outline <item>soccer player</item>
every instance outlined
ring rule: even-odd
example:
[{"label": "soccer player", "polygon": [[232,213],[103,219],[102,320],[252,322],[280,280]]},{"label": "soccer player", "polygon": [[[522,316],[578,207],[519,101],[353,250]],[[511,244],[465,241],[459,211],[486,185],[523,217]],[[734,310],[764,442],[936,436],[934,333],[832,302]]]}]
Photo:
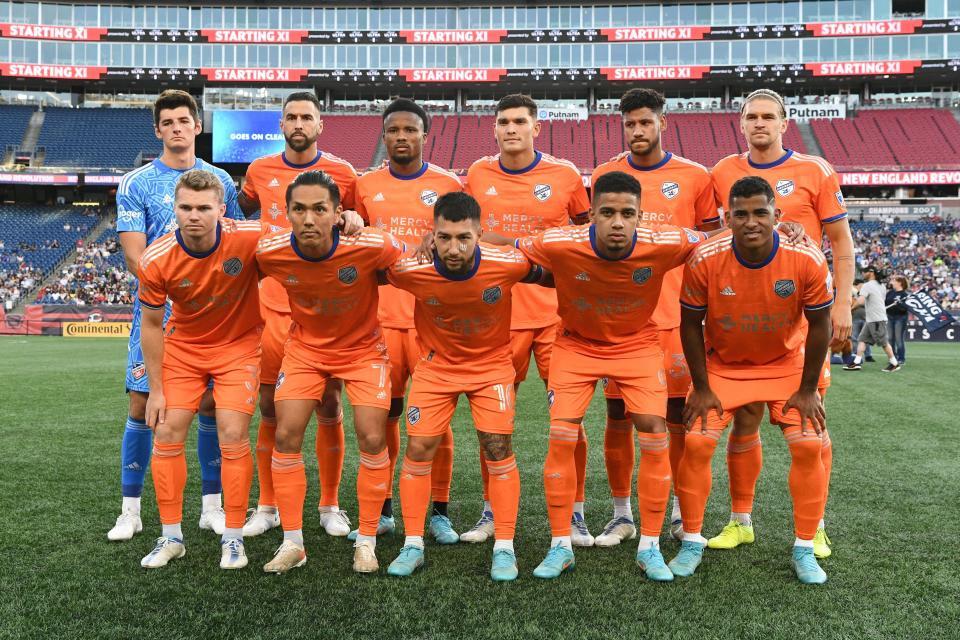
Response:
[{"label": "soccer player", "polygon": [[[708,231],[721,227],[717,202],[709,172],[705,167],[663,149],[661,138],[666,126],[664,95],[652,89],[640,88],[627,91],[619,101],[623,127],[630,151],[618,159],[602,164],[593,171],[592,180],[612,171],[622,171],[636,178],[642,187],[640,223],[649,226],[667,224]],[[614,504],[614,515],[594,542],[598,546],[613,546],[636,535],[630,501],[635,456],[632,421],[626,415],[623,400],[614,381],[605,385],[607,420],[604,441],[605,464]],[[672,475],[676,483],[677,466],[682,455],[685,430],[681,418],[690,379],[679,337],[680,311],[678,303],[683,266],[670,271],[664,279],[659,301],[651,319],[657,328],[667,376],[668,397],[666,419],[670,443],[669,456]],[[675,493],[671,519],[671,534],[677,537],[681,533],[679,503]]]},{"label": "soccer player", "polygon": [[594,182],[589,227],[569,226],[551,230],[517,241],[517,247],[532,261],[553,272],[562,323],[552,352],[548,386],[550,405],[549,447],[543,473],[552,538],[550,551],[533,573],[538,578],[556,578],[575,565],[571,536],[571,521],[577,485],[575,454],[583,416],[591,400],[597,380],[607,378],[617,383],[638,436],[641,453],[637,483],[641,535],[636,560],[650,580],[667,581],[674,579],[659,550],[659,537],[670,489],[669,445],[665,417],[667,386],[657,331],[649,320],[658,303],[663,280],[669,271],[682,263],[705,234],[670,225],[653,228],[639,226],[641,187],[637,179],[622,172],[610,172]]},{"label": "soccer player", "polygon": [[[503,97],[497,104],[494,134],[500,151],[498,155],[478,159],[468,170],[466,190],[480,203],[485,229],[512,238],[536,234],[548,229],[573,223],[584,224],[590,205],[579,170],[572,163],[535,150],[535,141],[542,127],[537,118],[537,104],[527,95],[513,94]],[[511,345],[517,386],[526,378],[532,352],[541,378],[545,383],[548,378],[550,355],[558,324],[556,295],[554,291],[532,285],[521,285],[515,289],[511,325]],[[481,468],[484,485],[484,507],[481,517],[474,527],[459,537],[464,542],[482,542],[495,533],[489,499],[489,477],[482,459]],[[594,541],[582,518],[583,478],[578,483],[578,509],[574,512],[575,540],[578,546],[590,546]],[[577,455],[586,460],[586,435],[581,431]]]},{"label": "soccer player", "polygon": [[[711,172],[720,202],[727,202],[731,187],[740,177],[752,175],[764,178],[774,189],[783,220],[800,223],[819,248],[824,231],[831,245],[838,300],[831,310],[833,343],[844,343],[849,337],[852,324],[851,295],[854,273],[853,242],[837,173],[824,159],[783,149],[782,138],[788,126],[783,98],[771,90],[759,89],[748,95],[741,109],[741,128],[748,146],[748,152],[729,156],[719,161]],[[758,429],[763,415],[763,404],[744,406],[737,414],[728,445],[728,463],[732,504],[730,522],[719,535],[710,540],[710,548],[727,549],[755,540],[751,516],[756,482],[762,466],[762,451]],[[828,557],[832,549],[823,524],[817,530],[815,550],[818,557]],[[828,433],[822,440],[827,490],[832,467],[832,444]],[[830,366],[825,362],[819,387],[822,398],[830,382]]]},{"label": "soccer player", "polygon": [[[422,235],[433,227],[433,206],[443,194],[463,190],[458,176],[423,160],[423,145],[429,132],[429,118],[423,109],[411,99],[399,98],[390,103],[383,112],[383,140],[389,161],[386,166],[361,176],[358,181],[356,209],[371,225],[387,231],[410,246],[417,246]],[[390,478],[378,528],[378,536],[395,530],[392,504],[394,470],[400,447],[400,422],[407,382],[419,359],[414,322],[414,296],[388,284],[380,289],[379,317],[391,365],[391,388],[393,394],[387,424],[387,441],[391,464]],[[460,539],[447,516],[453,464],[453,434],[448,428],[436,450],[431,473],[433,506],[429,526],[430,533],[441,544],[454,544]]]},{"label": "soccer player", "polygon": [[394,263],[405,247],[383,230],[366,228],[354,236],[342,236],[334,225],[341,211],[339,190],[333,178],[322,172],[308,170],[292,181],[286,191],[287,216],[293,231],[280,231],[262,238],[256,259],[262,274],[277,279],[287,291],[293,320],[276,385],[277,432],[272,461],[273,485],[285,538],[272,560],[263,567],[266,572],[283,573],[306,563],[302,524],[306,482],[301,448],[305,430],[330,378],[343,380],[353,408],[360,462],[357,484],[360,530],[355,543],[353,569],[364,574],[379,569],[375,553],[377,524],[390,474],[385,434],[390,398],[390,365],[376,313],[378,302],[378,271]]},{"label": "soccer player", "polygon": [[[350,163],[318,148],[317,140],[323,129],[320,103],[313,92],[293,92],[285,98],[279,125],[285,139],[284,152],[259,158],[249,165],[245,183],[239,197],[239,204],[246,214],[253,215],[259,208],[265,233],[291,228],[286,213],[285,192],[291,181],[305,170],[323,170],[335,180],[342,195],[344,209],[353,209],[357,174]],[[261,280],[260,291],[261,313],[265,321],[260,384],[260,421],[256,446],[257,470],[260,490],[258,507],[243,528],[245,537],[256,536],[280,524],[272,483],[271,460],[276,434],[275,385],[291,323],[291,313],[286,291],[275,279],[268,277]],[[322,526],[329,535],[344,536],[350,532],[349,518],[338,508],[338,494],[344,456],[344,440],[340,394],[342,386],[338,380],[330,380],[317,411],[316,453],[318,461],[320,490],[319,509]]]},{"label": "soccer player", "polygon": [[788,485],[793,499],[796,536],[792,563],[801,583],[818,584],[827,580],[814,555],[813,542],[824,507],[826,479],[821,458],[821,434],[825,417],[822,401],[817,389],[819,376],[830,338],[830,310],[834,294],[826,259],[819,249],[804,243],[791,243],[773,228],[779,215],[772,187],[760,177],[750,176],[737,180],[730,189],[727,223],[731,231],[698,247],[686,264],[681,295],[681,336],[694,385],[683,412],[688,429],[678,482],[683,524],[683,542],[670,567],[676,576],[691,576],[700,563],[707,541],[700,533],[712,479],[711,460],[719,439],[738,407],[761,401],[768,405],[772,422],[781,427],[792,456]]},{"label": "soccer player", "polygon": [[432,262],[422,264],[415,255],[402,258],[386,272],[390,283],[416,296],[415,319],[421,360],[413,374],[407,413],[407,445],[399,482],[406,541],[397,558],[388,566],[389,575],[408,576],[424,563],[423,529],[431,488],[432,464],[437,450],[448,431],[460,394],[467,395],[489,475],[493,478],[489,491],[496,527],[491,576],[494,581],[512,581],[519,575],[513,545],[520,493],[520,478],[512,448],[515,373],[510,348],[510,309],[513,286],[519,282],[539,282],[544,271],[531,263],[518,251],[478,242],[482,235],[480,206],[470,195],[455,192],[439,197],[434,208],[434,235],[435,251]]},{"label": "soccer player", "polygon": [[[175,185],[183,173],[194,168],[213,172],[223,183],[226,217],[242,220],[243,216],[238,206],[235,186],[227,173],[196,157],[195,140],[202,127],[197,102],[188,92],[168,89],[159,95],[153,108],[156,137],[162,141],[163,151],[158,159],[125,175],[117,190],[117,230],[128,270],[137,278],[139,260],[146,247],[177,226],[173,206]],[[121,470],[122,508],[115,525],[107,534],[109,540],[128,540],[141,530],[140,501],[146,470],[151,458],[153,432],[146,424],[144,417],[150,381],[140,345],[141,316],[139,298],[135,295],[125,383],[129,401],[128,416],[121,446]],[[225,517],[221,504],[220,455],[212,396],[208,394],[201,400],[197,448],[202,480],[202,509],[199,527],[223,534]]]},{"label": "soccer player", "polygon": [[[218,224],[225,211],[223,186],[219,177],[206,170],[191,170],[179,177],[173,196],[178,229],[157,239],[141,255],[138,271],[142,324],[141,344],[151,387],[146,406],[147,425],[155,431],[153,477],[163,531],[153,550],[140,561],[144,568],[159,568],[186,554],[181,526],[184,488],[188,477],[183,443],[209,381],[213,379],[227,527],[222,535],[220,568],[237,570],[247,565],[242,533],[253,473],[248,427],[256,404],[256,382],[259,369],[262,322],[258,310],[257,270],[254,258],[260,234],[259,222],[239,222],[231,229]],[[172,313],[164,328],[166,300],[172,300]]]}]

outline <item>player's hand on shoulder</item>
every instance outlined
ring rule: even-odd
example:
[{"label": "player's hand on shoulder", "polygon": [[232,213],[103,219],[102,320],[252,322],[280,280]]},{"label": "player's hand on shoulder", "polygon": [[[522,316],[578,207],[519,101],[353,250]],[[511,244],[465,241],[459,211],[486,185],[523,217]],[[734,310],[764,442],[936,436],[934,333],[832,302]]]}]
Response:
[{"label": "player's hand on shoulder", "polygon": [[424,264],[433,261],[433,255],[435,247],[434,238],[432,231],[427,231],[421,238],[420,244],[416,247],[415,252],[419,264]]},{"label": "player's hand on shoulder", "polygon": [[230,218],[222,217],[218,219],[223,231],[234,233],[237,229],[237,220]]},{"label": "player's hand on shoulder", "polygon": [[794,222],[780,222],[778,229],[786,234],[789,241],[793,243],[802,242],[811,246],[820,247],[810,237],[806,235],[804,228],[801,224]]},{"label": "player's hand on shoulder", "polygon": [[345,210],[342,213],[338,224],[343,234],[349,236],[356,235],[364,228],[365,224],[363,219],[355,210]]},{"label": "player's hand on shoulder", "polygon": [[704,435],[707,431],[707,423],[710,411],[715,410],[719,418],[723,416],[723,407],[719,399],[710,388],[699,390],[694,388],[686,400],[682,416],[683,422],[689,433],[699,419],[701,431]]},{"label": "player's hand on shoulder", "polygon": [[808,425],[812,426],[816,434],[820,435],[825,427],[825,412],[821,397],[816,390],[809,391],[798,390],[785,403],[782,411],[785,416],[790,409],[798,412],[801,420],[801,430],[803,434],[807,433]]}]

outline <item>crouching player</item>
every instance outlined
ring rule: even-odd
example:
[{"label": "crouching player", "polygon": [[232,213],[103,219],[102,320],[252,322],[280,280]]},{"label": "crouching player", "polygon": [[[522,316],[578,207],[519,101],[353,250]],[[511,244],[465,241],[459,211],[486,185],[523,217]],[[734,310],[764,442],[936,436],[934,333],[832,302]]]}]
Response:
[{"label": "crouching player", "polygon": [[[227,229],[218,222],[225,212],[223,185],[217,176],[205,170],[190,170],[180,177],[175,188],[174,207],[178,229],[159,238],[142,254],[139,264],[139,298],[142,309],[142,347],[151,386],[146,408],[147,423],[154,431],[153,478],[163,532],[154,549],[140,561],[144,568],[158,568],[186,554],[181,527],[183,495],[187,474],[184,446],[187,432],[209,382],[213,379],[226,521],[221,544],[221,569],[239,569],[248,565],[241,536],[254,469],[249,440],[249,424],[256,407],[262,323],[258,308],[257,270],[254,258],[261,228],[258,222],[235,222]],[[163,323],[164,305],[169,297],[173,311],[164,333]]]},{"label": "crouching player", "polygon": [[[817,385],[830,337],[833,287],[824,254],[810,244],[790,242],[774,228],[779,215],[773,190],[764,179],[752,176],[739,179],[730,190],[727,224],[731,230],[697,248],[686,264],[680,301],[682,306],[681,340],[694,384],[683,414],[688,431],[679,470],[678,490],[684,531],[680,552],[669,565],[675,576],[691,576],[700,563],[707,541],[701,534],[705,506],[711,489],[711,460],[719,439],[738,408],[756,402],[767,402],[772,423],[780,425],[792,456],[788,482],[793,500],[796,537],[792,564],[802,584],[821,584],[828,578],[814,557],[813,540],[825,506],[825,478],[821,455],[821,437],[825,416]],[[804,342],[804,317],[810,325]]]},{"label": "crouching player", "polygon": [[309,171],[299,174],[286,189],[287,217],[292,229],[275,232],[261,239],[256,258],[261,273],[280,282],[289,296],[292,323],[276,385],[277,432],[272,461],[272,476],[284,539],[273,559],[264,566],[265,572],[282,573],[306,563],[302,526],[306,479],[301,448],[306,427],[330,380],[343,380],[352,405],[360,459],[357,487],[359,510],[359,532],[355,544],[353,570],[363,573],[375,572],[379,567],[375,552],[377,526],[391,471],[386,446],[386,421],[391,398],[390,367],[378,319],[378,272],[393,264],[402,253],[404,245],[378,229],[366,228],[356,235],[343,237],[336,226],[342,210],[339,190],[332,177],[321,171]]},{"label": "crouching player", "polygon": [[520,494],[520,478],[512,448],[514,413],[513,389],[515,376],[510,347],[510,323],[513,286],[519,282],[540,282],[544,271],[514,249],[479,243],[482,232],[480,206],[472,196],[456,191],[440,197],[434,206],[433,261],[422,264],[414,254],[404,257],[386,272],[388,282],[416,296],[414,315],[420,359],[413,374],[407,412],[408,440],[399,482],[406,541],[397,558],[388,566],[389,575],[408,576],[424,563],[424,524],[431,493],[431,475],[434,456],[448,429],[461,393],[467,395],[490,479],[490,499],[496,526],[491,575],[494,581],[516,580],[518,573],[513,544]]}]

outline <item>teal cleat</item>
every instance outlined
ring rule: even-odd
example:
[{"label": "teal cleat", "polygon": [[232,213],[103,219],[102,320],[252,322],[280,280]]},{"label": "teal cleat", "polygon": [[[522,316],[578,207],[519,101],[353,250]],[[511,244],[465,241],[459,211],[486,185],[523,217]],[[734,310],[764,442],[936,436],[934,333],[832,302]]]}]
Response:
[{"label": "teal cleat", "polygon": [[[394,533],[396,528],[395,518],[392,516],[387,516],[381,515],[379,519],[376,535],[380,536]],[[347,536],[347,540],[352,542],[357,540],[358,529],[353,529]]]},{"label": "teal cleat", "polygon": [[819,565],[814,554],[814,549],[811,547],[794,546],[792,557],[793,565],[799,580],[802,584],[824,584],[827,580],[827,575]]},{"label": "teal cleat", "polygon": [[432,515],[429,521],[429,532],[439,544],[443,545],[456,544],[459,540],[459,536],[456,531],[452,528],[452,524],[448,517],[439,515]]},{"label": "teal cleat", "polygon": [[651,545],[648,549],[638,551],[635,558],[639,567],[645,571],[645,575],[649,580],[661,582],[668,582],[673,581],[674,575],[667,566],[659,549]]},{"label": "teal cleat", "polygon": [[558,577],[567,571],[573,570],[575,566],[575,559],[572,550],[566,548],[559,544],[550,549],[543,561],[534,569],[533,574],[535,577],[545,579],[553,579]]},{"label": "teal cleat", "polygon": [[518,570],[516,558],[514,552],[506,549],[501,549],[494,552],[490,574],[493,581],[502,582],[515,580],[518,576]]},{"label": "teal cleat", "polygon": [[669,563],[669,568],[675,576],[686,577],[692,576],[701,562],[706,544],[690,541],[683,541],[679,552],[675,558]]},{"label": "teal cleat", "polygon": [[410,576],[419,568],[424,565],[424,552],[422,548],[414,546],[404,546],[395,560],[389,566],[387,570],[387,575],[402,577]]}]

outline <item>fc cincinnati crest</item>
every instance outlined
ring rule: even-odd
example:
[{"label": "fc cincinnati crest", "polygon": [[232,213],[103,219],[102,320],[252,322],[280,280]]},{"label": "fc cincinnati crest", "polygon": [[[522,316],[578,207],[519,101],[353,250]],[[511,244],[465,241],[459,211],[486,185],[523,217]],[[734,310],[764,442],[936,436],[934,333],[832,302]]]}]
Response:
[{"label": "fc cincinnati crest", "polygon": [[484,302],[491,305],[497,303],[501,299],[502,295],[502,291],[499,286],[495,286],[484,290],[482,293],[482,298]]},{"label": "fc cincinnati crest", "polygon": [[427,206],[433,206],[438,198],[438,192],[431,190],[423,190],[420,194],[420,198],[423,203]]},{"label": "fc cincinnati crest", "polygon": [[774,286],[774,290],[777,295],[782,298],[787,298],[795,292],[795,284],[793,280],[785,279],[787,280],[777,280]]},{"label": "fc cincinnati crest", "polygon": [[275,384],[275,388],[278,390],[283,383],[285,379],[285,373],[281,371],[278,376]]},{"label": "fc cincinnati crest", "polygon": [[652,273],[652,268],[648,267],[645,267],[634,270],[632,275],[632,279],[635,284],[640,285],[644,284],[651,277]]},{"label": "fc cincinnati crest", "polygon": [[541,202],[545,201],[551,197],[552,193],[552,187],[548,184],[538,184],[534,186],[533,194]]},{"label": "fc cincinnati crest", "polygon": [[237,257],[232,257],[223,263],[222,267],[224,272],[229,276],[237,276],[242,271],[243,265],[241,260]]},{"label": "fc cincinnati crest", "polygon": [[338,279],[343,283],[349,285],[356,281],[358,274],[356,267],[352,266],[347,266],[339,269],[338,272]]},{"label": "fc cincinnati crest", "polygon": [[664,182],[661,186],[661,192],[667,199],[672,200],[679,194],[680,188],[679,184],[675,182]]},{"label": "fc cincinnati crest", "polygon": [[409,424],[415,424],[420,420],[421,413],[419,408],[415,406],[410,406],[407,411],[407,420]]},{"label": "fc cincinnati crest", "polygon": [[775,191],[781,196],[785,197],[790,195],[794,191],[795,185],[793,180],[779,180],[776,184]]}]

